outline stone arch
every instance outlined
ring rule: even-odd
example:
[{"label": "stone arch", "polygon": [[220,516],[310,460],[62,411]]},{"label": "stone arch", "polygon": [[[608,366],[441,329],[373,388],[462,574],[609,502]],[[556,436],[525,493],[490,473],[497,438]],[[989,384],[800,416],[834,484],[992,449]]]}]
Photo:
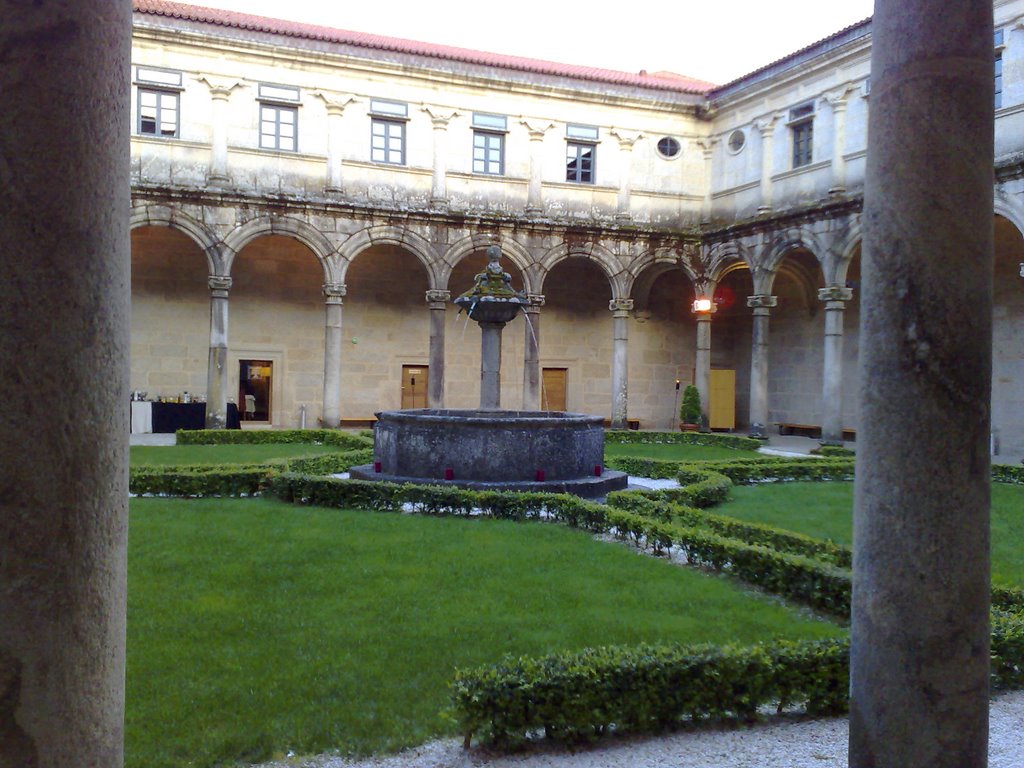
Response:
[{"label": "stone arch", "polygon": [[836,243],[833,249],[836,259],[832,269],[825,273],[826,283],[844,284],[851,263],[854,257],[858,252],[863,240],[863,232],[859,216],[850,226],[846,232],[844,237]]},{"label": "stone arch", "polygon": [[532,272],[529,268],[534,262],[532,255],[524,246],[514,240],[496,238],[487,233],[478,233],[461,239],[452,244],[436,264],[438,286],[447,287],[453,270],[463,259],[494,244],[500,245],[503,254],[520,272],[523,282],[523,290],[527,293],[533,293],[532,280]]},{"label": "stone arch", "polygon": [[331,273],[330,258],[335,249],[324,234],[307,222],[291,216],[264,216],[250,220],[232,230],[224,239],[225,257],[225,269],[229,272],[236,256],[244,247],[260,236],[279,235],[292,238],[300,242],[310,250],[320,263],[323,270],[325,282],[333,282]]},{"label": "stone arch", "polygon": [[627,274],[612,253],[606,248],[597,243],[589,242],[575,244],[564,242],[546,252],[537,266],[538,279],[537,290],[543,293],[543,283],[552,269],[561,262],[573,257],[582,257],[596,264],[604,274],[611,288],[613,298],[628,298],[626,287]]},{"label": "stone arch", "polygon": [[823,282],[825,275],[822,259],[825,249],[815,234],[802,229],[792,229],[783,233],[765,248],[754,271],[755,281],[755,289],[760,293],[770,294],[777,276],[782,272],[795,280],[804,289],[809,307],[817,307],[817,278],[803,261],[787,257],[797,253],[807,253],[815,261]]},{"label": "stone arch", "polygon": [[731,240],[712,244],[705,252],[703,260],[705,280],[716,285],[728,273],[742,267],[752,270],[753,260],[748,249],[742,242]]},{"label": "stone arch", "polygon": [[369,248],[379,245],[391,245],[409,252],[417,258],[426,270],[430,289],[444,288],[444,284],[438,278],[438,264],[442,261],[431,243],[421,236],[407,229],[385,225],[367,227],[355,233],[345,241],[339,249],[340,258],[337,278],[338,282],[344,282],[348,269],[357,256]]},{"label": "stone arch", "polygon": [[681,253],[679,248],[661,247],[644,253],[630,264],[623,275],[623,285],[624,295],[632,297],[636,303],[636,308],[641,309],[646,306],[650,291],[657,279],[666,273],[676,270],[682,271],[690,283],[696,285],[697,276],[688,260]]},{"label": "stone arch", "polygon": [[1017,230],[1024,236],[1024,207],[1018,202],[1018,198],[1009,196],[1005,194],[1001,191],[997,190],[994,200],[994,214],[1004,218],[1014,225]]},{"label": "stone arch", "polygon": [[130,217],[130,230],[148,226],[162,226],[177,230],[183,233],[195,242],[203,252],[207,260],[210,275],[223,275],[228,273],[215,235],[202,223],[180,210],[169,206],[159,205],[140,205],[133,207]]},{"label": "stone arch", "polygon": [[796,250],[808,251],[821,265],[822,257],[826,250],[817,235],[802,228],[794,228],[779,233],[762,251],[758,260],[758,267],[765,271],[774,273],[778,266],[789,252]]}]

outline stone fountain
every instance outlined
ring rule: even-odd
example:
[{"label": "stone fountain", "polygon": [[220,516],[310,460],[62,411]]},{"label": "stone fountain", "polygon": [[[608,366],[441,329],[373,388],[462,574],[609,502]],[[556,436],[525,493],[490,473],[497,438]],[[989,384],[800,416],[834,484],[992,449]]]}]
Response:
[{"label": "stone fountain", "polygon": [[603,468],[604,434],[602,417],[577,413],[500,410],[501,331],[528,303],[527,296],[512,289],[510,275],[501,268],[499,246],[490,246],[485,271],[475,276],[475,287],[453,300],[481,329],[481,389],[479,410],[417,409],[378,412],[375,430],[375,464],[351,468],[352,478],[416,483],[447,484],[474,489],[567,492],[586,497],[597,497],[627,486],[627,475]]}]

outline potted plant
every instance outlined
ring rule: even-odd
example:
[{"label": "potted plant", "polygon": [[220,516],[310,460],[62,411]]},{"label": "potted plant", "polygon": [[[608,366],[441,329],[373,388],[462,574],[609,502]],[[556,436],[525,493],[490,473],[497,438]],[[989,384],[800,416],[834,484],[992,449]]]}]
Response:
[{"label": "potted plant", "polygon": [[680,408],[680,431],[698,431],[701,417],[701,404],[699,391],[695,385],[688,385],[684,391]]}]

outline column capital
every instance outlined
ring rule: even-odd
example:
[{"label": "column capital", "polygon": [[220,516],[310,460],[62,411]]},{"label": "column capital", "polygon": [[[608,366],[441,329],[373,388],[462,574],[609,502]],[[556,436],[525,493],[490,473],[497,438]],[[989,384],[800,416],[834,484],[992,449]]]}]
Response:
[{"label": "column capital", "polygon": [[459,114],[457,110],[450,108],[445,108],[424,104],[421,108],[423,112],[427,113],[430,117],[435,130],[445,130],[450,120]]},{"label": "column capital", "polygon": [[818,289],[818,299],[825,302],[843,302],[851,300],[853,295],[852,289],[838,284],[834,284]]},{"label": "column capital", "polygon": [[538,294],[528,293],[527,296],[529,303],[524,309],[537,311],[544,305],[546,300],[544,294]]},{"label": "column capital", "polygon": [[762,137],[766,137],[771,136],[776,123],[780,117],[778,113],[774,113],[757,119],[753,121],[754,127],[761,133]]},{"label": "column capital", "polygon": [[205,84],[209,89],[212,98],[216,100],[227,100],[234,89],[244,87],[244,83],[238,80],[227,78],[211,76],[206,74],[198,76],[197,80]]},{"label": "column capital", "polygon": [[325,303],[330,304],[342,304],[342,301],[347,292],[347,288],[346,284],[337,282],[329,282],[322,285],[322,293],[325,298]]},{"label": "column capital", "polygon": [[325,104],[328,116],[341,116],[348,105],[356,102],[358,100],[351,96],[341,96],[337,94],[321,90],[317,90],[312,94],[316,97],[320,98]]},{"label": "column capital", "polygon": [[609,310],[615,313],[627,313],[633,310],[634,306],[634,300],[630,298],[614,298],[609,303]]},{"label": "column capital", "polygon": [[233,281],[230,276],[214,275],[208,275],[208,286],[214,296],[221,297],[226,297],[232,286]]},{"label": "column capital", "polygon": [[530,141],[542,141],[546,132],[554,126],[554,122],[523,117],[519,121],[527,129]]},{"label": "column capital", "polygon": [[609,133],[618,139],[620,149],[631,151],[635,143],[645,135],[639,130],[630,130],[615,128],[611,128]]},{"label": "column capital", "polygon": [[715,147],[720,141],[719,137],[704,137],[695,140],[695,143],[702,149],[704,158],[709,159],[711,158]]},{"label": "column capital", "polygon": [[426,290],[425,299],[428,304],[440,304],[442,309],[450,301],[451,293],[449,290],[437,289]]},{"label": "column capital", "polygon": [[769,309],[777,306],[777,296],[765,294],[757,294],[747,297],[747,307],[754,309]]},{"label": "column capital", "polygon": [[820,98],[820,103],[829,105],[836,112],[840,112],[845,110],[847,105],[847,99],[854,89],[854,84],[848,81],[836,89],[825,93]]}]

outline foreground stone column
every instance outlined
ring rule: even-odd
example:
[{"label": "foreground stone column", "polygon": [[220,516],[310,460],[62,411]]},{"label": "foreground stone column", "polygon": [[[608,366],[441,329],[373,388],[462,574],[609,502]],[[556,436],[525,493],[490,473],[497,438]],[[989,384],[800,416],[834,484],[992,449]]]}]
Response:
[{"label": "foreground stone column", "polygon": [[823,412],[821,444],[838,446],[843,444],[843,425],[842,421],[843,401],[842,385],[843,377],[842,363],[844,310],[845,302],[852,298],[852,290],[840,285],[832,285],[818,290],[818,298],[825,303],[825,327],[822,408]]},{"label": "foreground stone column", "polygon": [[716,307],[712,303],[708,310],[696,312],[697,319],[694,382],[700,396],[701,405],[702,425],[709,424],[710,375],[711,365],[711,319]]},{"label": "foreground stone column", "polygon": [[229,307],[228,300],[233,278],[228,276],[210,275],[207,279],[211,294],[210,309],[210,333],[207,380],[207,398],[205,423],[206,429],[225,429],[227,422],[228,376],[227,367]]},{"label": "foreground stone column", "polygon": [[5,270],[0,289],[0,388],[5,400],[0,439],[0,765],[27,768],[123,765],[128,435],[129,431],[129,83],[131,4],[122,0],[93,0],[74,3],[42,0],[32,3],[4,2],[0,30],[0,249]]},{"label": "foreground stone column", "polygon": [[326,283],[321,287],[325,300],[325,332],[324,377],[322,423],[325,428],[335,428],[340,426],[341,410],[341,367],[343,298],[346,294],[347,288],[344,283]]},{"label": "foreground stone column", "polygon": [[613,312],[613,341],[611,377],[612,381],[612,402],[611,429],[628,429],[628,319],[634,305],[633,299],[612,299],[608,308]]},{"label": "foreground stone column", "polygon": [[855,494],[851,680],[850,767],[876,767],[982,768],[987,762],[990,460],[989,456],[993,209],[992,1],[876,0],[872,34],[872,88],[865,190],[860,368],[860,416]]},{"label": "foreground stone column", "polygon": [[440,409],[444,407],[445,358],[445,323],[447,306],[450,299],[450,292],[446,290],[433,290],[426,291],[426,299],[429,309],[430,321],[427,404],[429,408]]},{"label": "foreground stone column", "polygon": [[525,331],[524,356],[523,409],[527,411],[536,411],[541,409],[541,396],[542,378],[539,358],[540,310],[545,302],[545,296],[537,294],[528,294],[529,303],[523,307]]},{"label": "foreground stone column", "polygon": [[760,294],[748,297],[747,305],[752,309],[752,342],[750,388],[750,425],[749,436],[758,439],[767,439],[768,407],[768,369],[769,323],[770,309],[776,306],[778,297]]},{"label": "foreground stone column", "polygon": [[501,337],[505,322],[479,322],[482,334],[481,347],[481,385],[480,410],[500,410],[500,385]]}]

